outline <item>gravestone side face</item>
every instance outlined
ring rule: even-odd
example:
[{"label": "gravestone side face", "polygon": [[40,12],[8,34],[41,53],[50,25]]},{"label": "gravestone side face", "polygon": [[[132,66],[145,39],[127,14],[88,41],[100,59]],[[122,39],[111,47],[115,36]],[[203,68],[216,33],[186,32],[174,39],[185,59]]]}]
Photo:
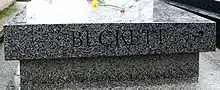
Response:
[{"label": "gravestone side face", "polygon": [[[116,3],[116,0],[106,0],[99,4],[103,4],[104,5],[92,10],[88,3],[81,0],[77,3],[74,3],[74,0],[65,0],[59,5],[64,6],[59,9],[56,7],[60,1],[58,0],[50,0],[53,2],[48,2],[49,0],[36,0],[31,2],[29,6],[27,6],[27,24],[17,25],[4,25],[5,37],[5,57],[7,60],[20,59],[21,89],[27,90],[32,89],[41,90],[62,89],[72,89],[110,87],[122,87],[145,86],[154,85],[198,82],[199,68],[199,52],[215,51],[215,23],[182,10],[167,5],[157,1],[155,8],[156,12],[153,19],[153,0],[137,0],[126,3]],[[115,5],[126,8],[133,4],[132,9],[124,9],[127,10],[123,13],[113,7],[108,8],[106,4]],[[187,20],[184,18],[178,18],[178,23],[174,23],[166,20],[173,20],[176,22],[173,16],[178,16],[177,13],[180,13],[188,17],[189,22],[181,22]],[[74,11],[81,11],[76,16],[82,16],[79,18],[74,17],[74,13],[70,12],[69,9],[74,7],[71,3],[75,4],[79,7],[85,7],[87,8],[70,9]],[[41,6],[45,8],[34,8],[30,6],[32,5],[37,7]],[[160,21],[155,23],[151,20]],[[68,12],[68,15],[61,13]],[[140,8],[142,4],[144,8]],[[172,12],[164,12],[167,10]],[[120,2],[126,1],[125,0],[121,0]]]},{"label": "gravestone side face", "polygon": [[93,87],[94,88],[105,88],[118,87],[151,86],[167,84],[171,84],[190,83],[194,83],[198,82],[199,68],[199,53],[187,53],[185,54],[173,54],[151,55],[143,55],[111,57],[89,57],[85,58],[63,59],[54,59],[28,60],[21,60],[21,86],[24,90],[29,89],[33,89],[33,87],[40,89],[45,90],[44,88],[51,88],[55,89],[71,87],[71,89],[77,88],[78,89],[84,88],[84,89]]},{"label": "gravestone side face", "polygon": [[113,56],[136,55],[157,54],[180,53],[191,53],[196,52],[215,51],[215,23],[198,23],[194,24],[190,23],[133,23],[105,23],[103,24],[64,24],[42,25],[23,25],[7,26],[3,27],[8,30],[5,33],[5,58],[9,60],[13,59],[17,59],[21,60],[26,59],[47,59],[60,58],[83,57],[106,56]]}]

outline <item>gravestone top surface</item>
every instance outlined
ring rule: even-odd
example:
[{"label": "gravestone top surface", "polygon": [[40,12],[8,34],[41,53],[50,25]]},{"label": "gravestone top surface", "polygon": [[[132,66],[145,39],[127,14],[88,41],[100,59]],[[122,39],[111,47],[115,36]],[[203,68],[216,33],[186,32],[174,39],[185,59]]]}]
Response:
[{"label": "gravestone top surface", "polygon": [[[178,8],[167,4],[158,0],[154,0],[153,13],[152,19],[153,19],[153,23],[161,22],[162,23],[215,23],[215,22],[210,20],[194,14]],[[27,14],[27,10],[25,6],[18,14],[11,18],[6,22],[5,21],[5,25],[25,25],[30,24],[26,21],[28,21],[28,19],[26,15]],[[99,23],[97,22],[92,22],[95,23]],[[151,21],[151,20],[149,21],[150,23]],[[125,22],[128,23],[130,22]],[[81,23],[83,23],[82,21]],[[139,23],[141,23],[140,21]],[[142,23],[144,23],[143,21]]]},{"label": "gravestone top surface", "polygon": [[142,23],[144,22],[136,23],[83,23],[61,24],[30,24],[26,23],[20,24],[20,23],[9,25],[4,25],[5,37],[5,58],[8,60],[12,60],[17,59],[21,60],[26,59],[46,59],[61,58],[84,57],[111,56],[139,55],[154,54],[181,53],[193,53],[213,51],[215,50],[215,27],[216,27],[214,22],[196,15],[166,4],[159,1],[154,2],[155,5],[153,19],[154,17],[154,22],[150,23]]},{"label": "gravestone top surface", "polygon": [[90,0],[62,0],[64,1],[56,0],[34,0],[29,3],[28,4],[26,8],[27,10],[27,23],[30,24],[59,24],[80,23],[126,23],[133,22],[131,23],[148,22],[153,22],[153,2],[154,0],[106,0],[98,0],[98,6],[96,7],[92,7],[91,4]]}]

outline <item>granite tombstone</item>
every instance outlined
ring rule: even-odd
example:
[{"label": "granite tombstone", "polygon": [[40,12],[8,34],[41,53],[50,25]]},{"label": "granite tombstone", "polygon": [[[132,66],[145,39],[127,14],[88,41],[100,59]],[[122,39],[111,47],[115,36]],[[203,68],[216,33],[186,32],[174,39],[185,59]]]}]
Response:
[{"label": "granite tombstone", "polygon": [[[215,50],[215,22],[209,20],[168,5],[160,1],[155,1],[155,7],[153,8],[153,0],[129,0],[138,4],[130,11],[122,12],[117,9],[108,8],[100,6],[94,11],[87,8],[86,13],[90,15],[84,15],[85,12],[80,13],[84,19],[78,19],[74,22],[75,18],[71,18],[71,22],[66,23],[65,19],[60,19],[61,24],[58,24],[56,20],[50,21],[57,16],[51,17],[45,22],[42,23],[38,22],[44,20],[45,17],[32,14],[27,14],[36,18],[28,18],[27,23],[18,24],[14,25],[10,24],[4,26],[5,36],[5,58],[8,60],[20,60],[21,88],[24,89],[38,89],[61,89],[70,88],[72,89],[94,87],[114,87],[121,86],[128,87],[133,86],[154,85],[169,84],[187,82],[198,82],[199,66],[199,52],[207,52]],[[152,10],[145,8],[140,9],[139,4],[143,4],[143,7],[151,7]],[[128,18],[132,12],[133,13],[137,14],[137,17]],[[109,18],[106,13],[111,13]],[[115,2],[110,3],[108,0],[105,1],[111,4]],[[109,10],[113,12],[107,12],[106,10]],[[38,18],[42,20],[37,20]]]}]

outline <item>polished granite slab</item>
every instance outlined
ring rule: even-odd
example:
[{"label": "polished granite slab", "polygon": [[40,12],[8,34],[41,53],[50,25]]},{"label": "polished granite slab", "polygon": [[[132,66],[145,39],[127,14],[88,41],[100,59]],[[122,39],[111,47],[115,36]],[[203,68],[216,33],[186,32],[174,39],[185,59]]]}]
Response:
[{"label": "polished granite slab", "polygon": [[[105,19],[96,21],[68,24],[29,24],[27,21],[26,24],[20,25],[5,25],[4,29],[5,33],[5,56],[7,60],[20,59],[18,60],[29,59],[47,59],[60,58],[83,57],[110,56],[137,55],[156,54],[179,53],[206,52],[215,50],[215,41],[216,27],[215,22],[206,19],[193,14],[174,7],[167,7],[166,4],[156,4],[157,2],[154,3],[159,8],[154,8],[154,22],[152,23],[145,21],[139,21],[140,25],[136,21],[132,21],[121,23],[117,21],[112,23]],[[99,23],[104,20],[105,23]]]},{"label": "polished granite slab", "polygon": [[139,55],[154,54],[182,53],[204,52],[213,51],[215,50],[215,23],[141,23],[137,24],[131,23],[117,23],[113,24],[109,23],[103,24],[69,24],[65,25],[63,24],[41,25],[30,25],[8,26],[4,26],[5,32],[5,57],[7,60],[20,59],[18,60],[33,59],[48,59],[61,58],[84,57],[111,56]]},{"label": "polished granite slab", "polygon": [[[59,89],[63,90],[68,89],[107,89],[111,88],[114,89],[118,89],[117,86],[121,89],[129,89],[129,87],[133,87],[138,90],[138,86],[151,86],[163,85],[167,83],[172,84],[180,84],[186,82],[198,82],[199,69],[198,62],[199,58],[198,56],[198,52],[193,53],[166,54],[144,55],[133,56],[109,57],[104,57],[82,58],[69,58],[57,59],[27,60],[21,60],[21,89],[37,89],[35,90],[44,89]],[[154,14],[157,13],[154,17],[154,22],[169,22],[174,23],[178,22],[193,23],[214,23],[214,22],[193,14],[177,8],[168,5],[159,1],[155,2]],[[72,66],[81,67],[79,68],[68,68]],[[81,78],[77,79],[73,76],[75,75]],[[140,81],[142,77],[145,80]],[[139,81],[135,81],[137,77]],[[124,78],[120,78],[121,75]],[[168,17],[173,17],[173,19]],[[102,77],[98,77],[101,75]]]}]

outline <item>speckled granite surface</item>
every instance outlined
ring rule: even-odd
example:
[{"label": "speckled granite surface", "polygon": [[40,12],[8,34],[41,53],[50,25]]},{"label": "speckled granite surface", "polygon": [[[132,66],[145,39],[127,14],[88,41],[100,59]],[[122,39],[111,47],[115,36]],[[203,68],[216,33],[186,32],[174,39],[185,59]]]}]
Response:
[{"label": "speckled granite surface", "polygon": [[26,59],[49,59],[60,58],[83,57],[109,56],[137,55],[156,54],[179,53],[200,52],[215,51],[215,23],[143,23],[139,24],[125,23],[120,23],[109,24],[105,23],[103,24],[69,24],[65,25],[63,24],[41,25],[33,25],[5,26],[5,58],[8,60],[17,59],[21,60]]},{"label": "speckled granite surface", "polygon": [[[10,60],[17,59],[31,59],[54,58],[84,57],[93,56],[111,56],[147,54],[175,53],[196,52],[215,51],[215,23],[211,21],[196,15],[166,4],[159,1],[155,1],[154,15],[154,23],[138,24],[133,24],[129,23],[121,24],[117,25],[117,23],[111,24],[102,24],[98,25],[97,23],[90,26],[89,24],[77,24],[67,25],[63,24],[61,25],[57,24],[53,25],[30,25],[24,24],[25,20],[16,23],[6,23],[11,25],[5,25],[5,55],[6,59]],[[15,20],[11,19],[11,22],[17,21],[20,16],[24,16],[25,11],[21,11],[20,15],[16,15]],[[77,35],[81,33],[82,34],[79,40]],[[75,38],[73,38],[73,33],[76,33]],[[144,46],[144,49],[139,48]],[[183,23],[181,24],[175,24],[177,23]],[[131,50],[133,52],[127,52]],[[119,32],[117,35],[117,30]],[[170,24],[163,24],[168,23]]]},{"label": "speckled granite surface", "polygon": [[[21,60],[21,90],[49,90],[54,89],[63,90],[70,89],[74,90],[79,89],[85,89],[86,87],[93,88],[93,87],[102,89],[100,87],[116,90],[114,87],[121,86],[121,87],[138,86],[146,86],[166,84],[171,84],[173,83],[178,84],[184,82],[197,82],[198,80],[199,65],[198,64],[199,61],[198,52],[193,53],[185,53],[173,54],[175,53],[167,54],[153,54],[149,55],[133,56],[101,57],[74,58],[62,59],[51,59],[29,60]],[[162,2],[155,0],[154,17],[154,22],[187,23],[209,23],[214,24],[214,22],[193,14],[166,4]],[[15,24],[24,25],[24,23],[10,23]]]},{"label": "speckled granite surface", "polygon": [[199,53],[189,53],[187,54],[177,54],[155,55],[133,56],[109,57],[82,58],[69,59],[49,60],[22,60],[20,69],[21,71],[21,85],[24,90],[27,90],[24,88],[34,88],[35,86],[43,88],[49,87],[58,88],[64,88],[65,85],[74,85],[79,88],[98,87],[114,87],[121,86],[128,87],[140,85],[141,86],[157,85],[168,84],[176,84],[186,82],[198,82],[199,64]]}]

